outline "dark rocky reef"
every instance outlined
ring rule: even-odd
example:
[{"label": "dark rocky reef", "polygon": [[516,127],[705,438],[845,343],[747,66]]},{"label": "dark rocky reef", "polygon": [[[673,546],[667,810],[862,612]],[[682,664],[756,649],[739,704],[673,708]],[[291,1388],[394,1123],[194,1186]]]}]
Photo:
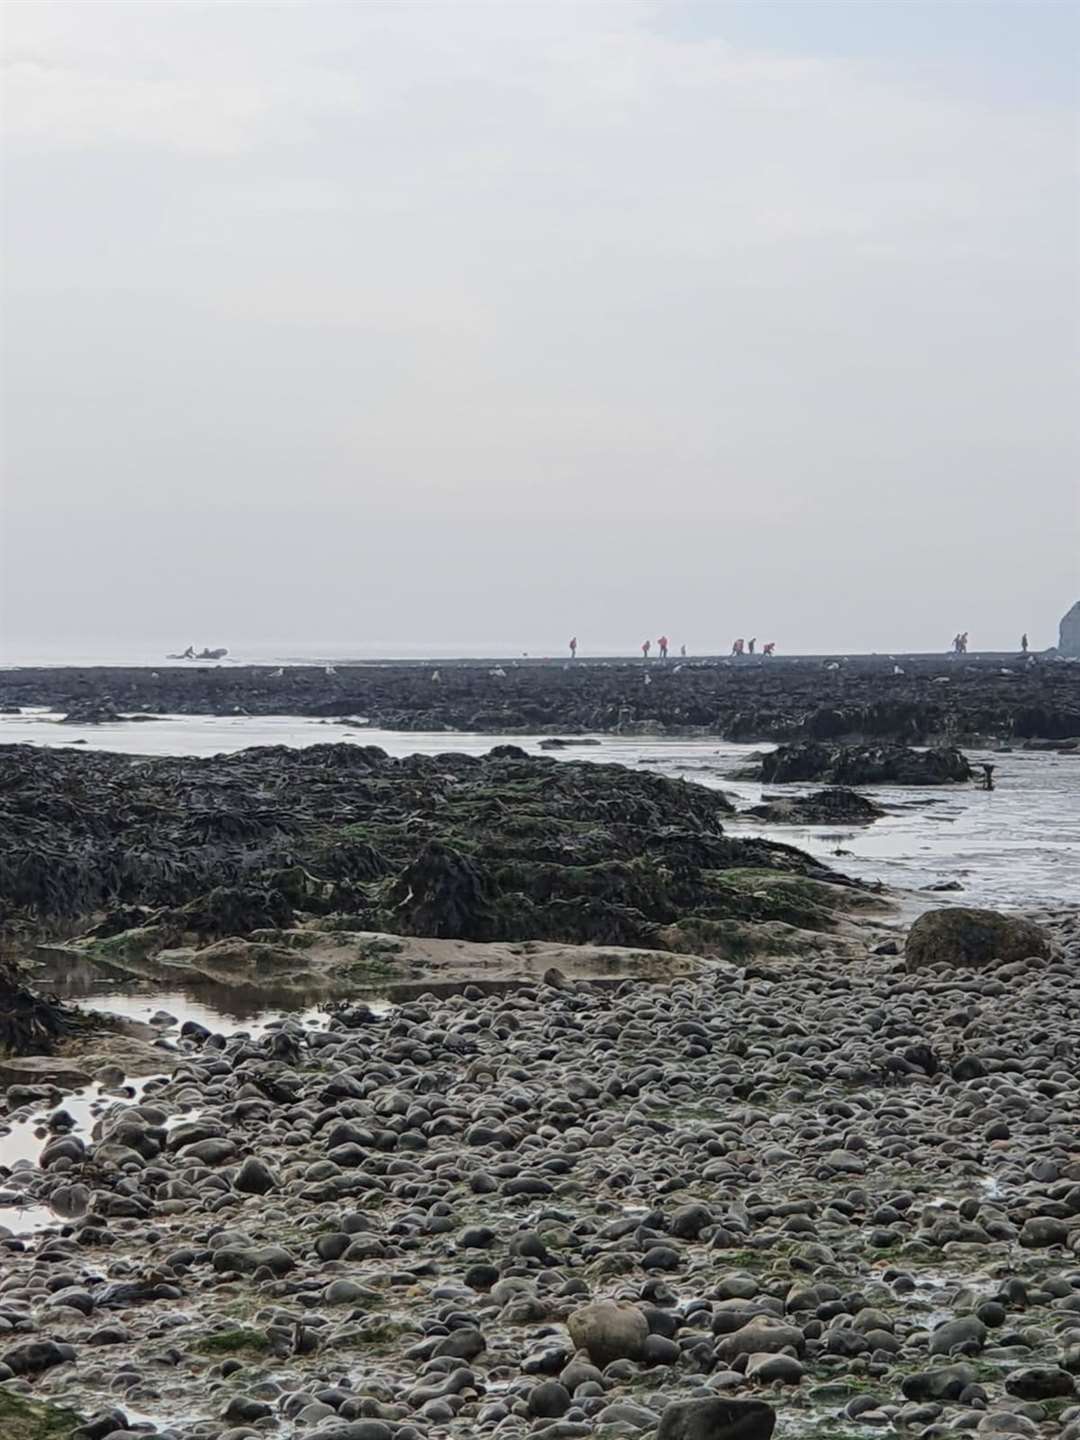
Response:
[{"label": "dark rocky reef", "polygon": [[274,667],[266,666],[28,669],[0,672],[0,707],[39,705],[90,719],[119,714],[291,714],[327,717],[361,716],[375,725],[398,730],[464,730],[488,733],[673,732],[702,731],[736,740],[861,739],[916,744],[980,737],[1000,740],[1080,736],[1080,669],[1067,663],[904,657],[852,657],[840,662],[793,658],[731,662],[548,662],[364,665]]},{"label": "dark rocky reef", "polygon": [[500,746],[483,758],[453,754],[392,759],[376,747],[342,744],[296,749],[269,747],[208,759],[135,757],[17,747],[0,747],[0,923],[23,937],[87,926],[101,940],[152,925],[168,936],[210,940],[291,926],[298,917],[347,915],[351,929],[480,941],[541,940],[670,948],[708,947],[714,928],[730,921],[783,921],[808,929],[827,929],[831,920],[815,882],[841,879],[790,847],[724,835],[722,823],[732,806],[718,791],[616,766],[528,757],[515,746]]},{"label": "dark rocky reef", "polygon": [[823,781],[835,786],[870,785],[926,786],[966,782],[972,778],[971,768],[966,758],[955,747],[921,750],[891,745],[862,745],[842,746],[813,742],[803,742],[784,746],[762,757],[760,775],[765,783],[788,783]]}]

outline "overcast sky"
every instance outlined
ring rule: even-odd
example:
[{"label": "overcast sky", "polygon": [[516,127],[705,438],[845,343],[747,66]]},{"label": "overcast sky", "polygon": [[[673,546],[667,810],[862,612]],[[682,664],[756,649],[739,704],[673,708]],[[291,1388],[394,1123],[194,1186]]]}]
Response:
[{"label": "overcast sky", "polygon": [[5,10],[3,503],[0,650],[309,642],[559,648],[575,632],[584,650],[667,634],[701,652],[753,633],[785,650],[943,648],[960,628],[974,648],[1053,643],[1059,616],[1080,594],[1076,129],[1078,10],[1068,3],[864,2],[518,3],[37,3]]}]

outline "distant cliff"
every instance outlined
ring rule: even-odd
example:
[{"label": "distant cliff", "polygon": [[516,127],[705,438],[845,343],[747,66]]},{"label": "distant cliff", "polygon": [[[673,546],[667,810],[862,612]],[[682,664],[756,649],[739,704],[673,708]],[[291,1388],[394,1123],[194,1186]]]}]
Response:
[{"label": "distant cliff", "polygon": [[1058,650],[1064,656],[1080,658],[1080,601],[1077,601],[1063,617],[1060,623]]}]

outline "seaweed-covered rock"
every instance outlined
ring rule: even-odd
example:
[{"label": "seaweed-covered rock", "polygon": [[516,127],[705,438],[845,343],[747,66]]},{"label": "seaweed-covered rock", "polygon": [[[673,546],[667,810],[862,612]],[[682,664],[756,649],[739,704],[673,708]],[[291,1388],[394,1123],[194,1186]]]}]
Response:
[{"label": "seaweed-covered rock", "polygon": [[254,930],[286,928],[294,923],[293,907],[279,888],[235,885],[216,887],[204,896],[199,896],[169,918],[182,929],[198,935],[215,938],[244,935]]},{"label": "seaweed-covered rock", "polygon": [[[85,1017],[54,999],[37,994],[29,985],[21,969],[12,962],[0,959],[0,1054],[40,1057],[50,1054],[58,1042],[86,1024]],[[7,1077],[10,1083],[16,1078],[13,1072]],[[21,1077],[26,1080],[28,1073],[24,1071]]]},{"label": "seaweed-covered rock", "polygon": [[869,799],[846,787],[835,786],[802,796],[779,796],[766,798],[762,803],[748,808],[743,814],[774,824],[868,824],[886,813],[884,809]]},{"label": "seaweed-covered rock", "polygon": [[[270,747],[206,759],[139,759],[112,754],[0,746],[0,906],[20,934],[84,919],[95,954],[126,966],[173,947],[231,944],[244,936],[273,945],[268,964],[291,963],[281,936],[297,923],[333,913],[349,914],[354,929],[476,940],[548,940],[655,947],[658,929],[686,919],[791,919],[786,905],[761,915],[769,875],[831,877],[795,849],[723,833],[732,804],[718,791],[622,767],[531,757],[516,746],[502,745],[483,758],[456,754],[391,758],[376,747],[342,744],[296,749]],[[822,922],[828,908],[810,906]]]},{"label": "seaweed-covered rock", "polygon": [[404,933],[425,935],[435,938],[490,938],[495,928],[491,912],[491,881],[473,860],[452,847],[432,840],[394,882],[388,899],[399,929]]},{"label": "seaweed-covered rock", "polygon": [[838,786],[885,784],[907,786],[941,785],[969,781],[972,773],[969,763],[959,750],[953,747],[923,750],[893,745],[832,745],[809,741],[779,747],[761,759],[761,779],[767,783],[822,781]]},{"label": "seaweed-covered rock", "polygon": [[905,945],[905,968],[913,970],[937,964],[976,969],[999,963],[1010,963],[1034,957],[1049,957],[1051,946],[1049,936],[1034,922],[984,909],[957,907],[926,911],[911,927]]}]

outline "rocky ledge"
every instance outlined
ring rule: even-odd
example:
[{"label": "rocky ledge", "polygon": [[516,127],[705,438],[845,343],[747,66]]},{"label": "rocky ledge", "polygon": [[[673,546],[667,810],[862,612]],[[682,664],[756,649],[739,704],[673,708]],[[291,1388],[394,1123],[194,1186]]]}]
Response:
[{"label": "rocky ledge", "polygon": [[455,730],[491,733],[585,732],[660,733],[706,732],[734,740],[867,739],[909,744],[1037,738],[1059,740],[1080,736],[1080,666],[1007,657],[979,658],[864,656],[831,659],[755,658],[744,661],[594,662],[444,663],[413,665],[114,667],[0,670],[0,712],[32,705],[69,713],[80,724],[167,714],[241,714],[357,717],[384,728],[421,731]]}]

